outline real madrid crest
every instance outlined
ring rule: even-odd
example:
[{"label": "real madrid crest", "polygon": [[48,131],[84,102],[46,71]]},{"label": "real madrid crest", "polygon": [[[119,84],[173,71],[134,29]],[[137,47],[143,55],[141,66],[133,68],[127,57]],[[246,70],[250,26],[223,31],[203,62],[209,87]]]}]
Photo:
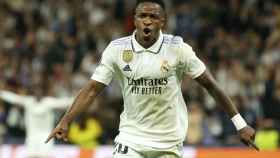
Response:
[{"label": "real madrid crest", "polygon": [[123,53],[122,58],[124,62],[128,63],[132,61],[133,57],[133,51],[131,50],[124,50]]},{"label": "real madrid crest", "polygon": [[167,73],[170,69],[171,67],[168,62],[167,60],[163,60],[162,59],[160,68],[163,73]]}]

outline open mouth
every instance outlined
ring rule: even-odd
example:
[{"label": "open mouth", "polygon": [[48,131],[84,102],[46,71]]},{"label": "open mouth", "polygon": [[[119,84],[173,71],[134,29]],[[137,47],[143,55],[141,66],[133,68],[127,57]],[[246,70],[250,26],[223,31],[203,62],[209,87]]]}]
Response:
[{"label": "open mouth", "polygon": [[145,35],[151,35],[149,34],[153,31],[152,30],[148,28],[144,28],[143,31]]}]

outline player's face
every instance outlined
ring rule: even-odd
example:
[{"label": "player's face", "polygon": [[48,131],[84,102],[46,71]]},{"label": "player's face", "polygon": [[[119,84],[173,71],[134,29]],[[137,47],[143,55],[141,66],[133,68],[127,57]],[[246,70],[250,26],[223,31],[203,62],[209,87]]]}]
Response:
[{"label": "player's face", "polygon": [[165,21],[163,10],[160,5],[159,5],[155,3],[145,2],[140,4],[139,4],[137,8],[136,9],[134,23],[137,31],[136,32],[140,39],[147,41],[158,37],[159,31],[164,25]]}]

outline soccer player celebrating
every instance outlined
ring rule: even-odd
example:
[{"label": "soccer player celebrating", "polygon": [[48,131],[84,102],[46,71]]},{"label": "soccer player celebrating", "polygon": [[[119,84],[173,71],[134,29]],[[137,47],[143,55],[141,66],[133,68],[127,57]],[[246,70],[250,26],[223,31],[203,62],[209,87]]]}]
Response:
[{"label": "soccer player celebrating", "polygon": [[35,86],[37,87],[33,87],[34,95],[22,95],[14,93],[10,91],[0,90],[0,99],[1,99],[11,104],[20,106],[24,108],[25,112],[25,120],[27,136],[26,135],[25,143],[27,150],[26,157],[31,158],[46,158],[51,156],[50,152],[54,144],[53,140],[50,143],[46,144],[43,143],[44,139],[43,137],[46,137],[52,129],[55,121],[55,117],[54,110],[63,110],[67,108],[69,104],[73,102],[74,98],[72,97],[57,98],[48,96],[44,96],[42,88],[39,86]]},{"label": "soccer player celebrating", "polygon": [[183,41],[181,37],[165,34],[161,32],[166,20],[164,3],[160,0],[139,0],[136,5],[134,21],[136,29],[131,36],[118,39],[111,42],[104,51],[102,57],[101,62],[92,76],[90,81],[82,88],[71,107],[66,113],[56,127],[47,138],[46,142],[55,137],[59,139],[67,140],[67,133],[70,122],[79,114],[84,111],[89,107],[96,97],[111,81],[115,77],[118,81],[121,87],[124,101],[124,110],[120,116],[119,135],[115,138],[116,146],[114,154],[114,158],[132,157],[135,158],[158,158],[163,157],[178,158],[182,158],[182,146],[187,128],[187,111],[185,103],[182,96],[181,87],[181,80],[187,75],[194,79],[207,90],[213,97],[225,110],[231,118],[236,128],[241,139],[245,144],[256,148],[253,142],[255,134],[255,130],[248,126],[245,121],[238,112],[231,100],[218,86],[216,82],[204,64],[196,55],[190,46]]}]

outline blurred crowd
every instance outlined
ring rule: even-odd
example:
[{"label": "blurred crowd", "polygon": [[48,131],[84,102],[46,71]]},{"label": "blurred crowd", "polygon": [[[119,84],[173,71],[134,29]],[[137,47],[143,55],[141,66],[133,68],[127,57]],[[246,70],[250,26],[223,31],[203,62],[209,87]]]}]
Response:
[{"label": "blurred crowd", "polygon": [[[33,95],[35,86],[40,84],[45,96],[68,97],[76,95],[81,87],[89,80],[97,65],[103,50],[111,40],[131,34],[134,29],[133,22],[135,0],[27,0],[0,0],[0,88],[20,94]],[[274,0],[166,0],[168,20],[164,32],[182,36],[187,43],[191,45],[197,54],[207,65],[221,86],[230,96],[248,123],[259,130],[256,136],[256,143],[264,148],[276,148],[280,146],[280,25],[280,1]],[[186,145],[203,146],[241,146],[240,142],[236,134],[236,130],[228,117],[209,95],[193,81],[186,77],[182,86],[183,93],[189,110],[189,127]],[[86,114],[77,119],[71,126],[69,136],[71,143],[90,148],[101,144],[112,144],[115,136],[118,132],[119,115],[122,110],[122,97],[118,85],[113,81],[93,104]],[[23,143],[25,135],[24,109],[7,103],[0,100],[0,143]],[[64,110],[54,111],[58,120]]]}]

